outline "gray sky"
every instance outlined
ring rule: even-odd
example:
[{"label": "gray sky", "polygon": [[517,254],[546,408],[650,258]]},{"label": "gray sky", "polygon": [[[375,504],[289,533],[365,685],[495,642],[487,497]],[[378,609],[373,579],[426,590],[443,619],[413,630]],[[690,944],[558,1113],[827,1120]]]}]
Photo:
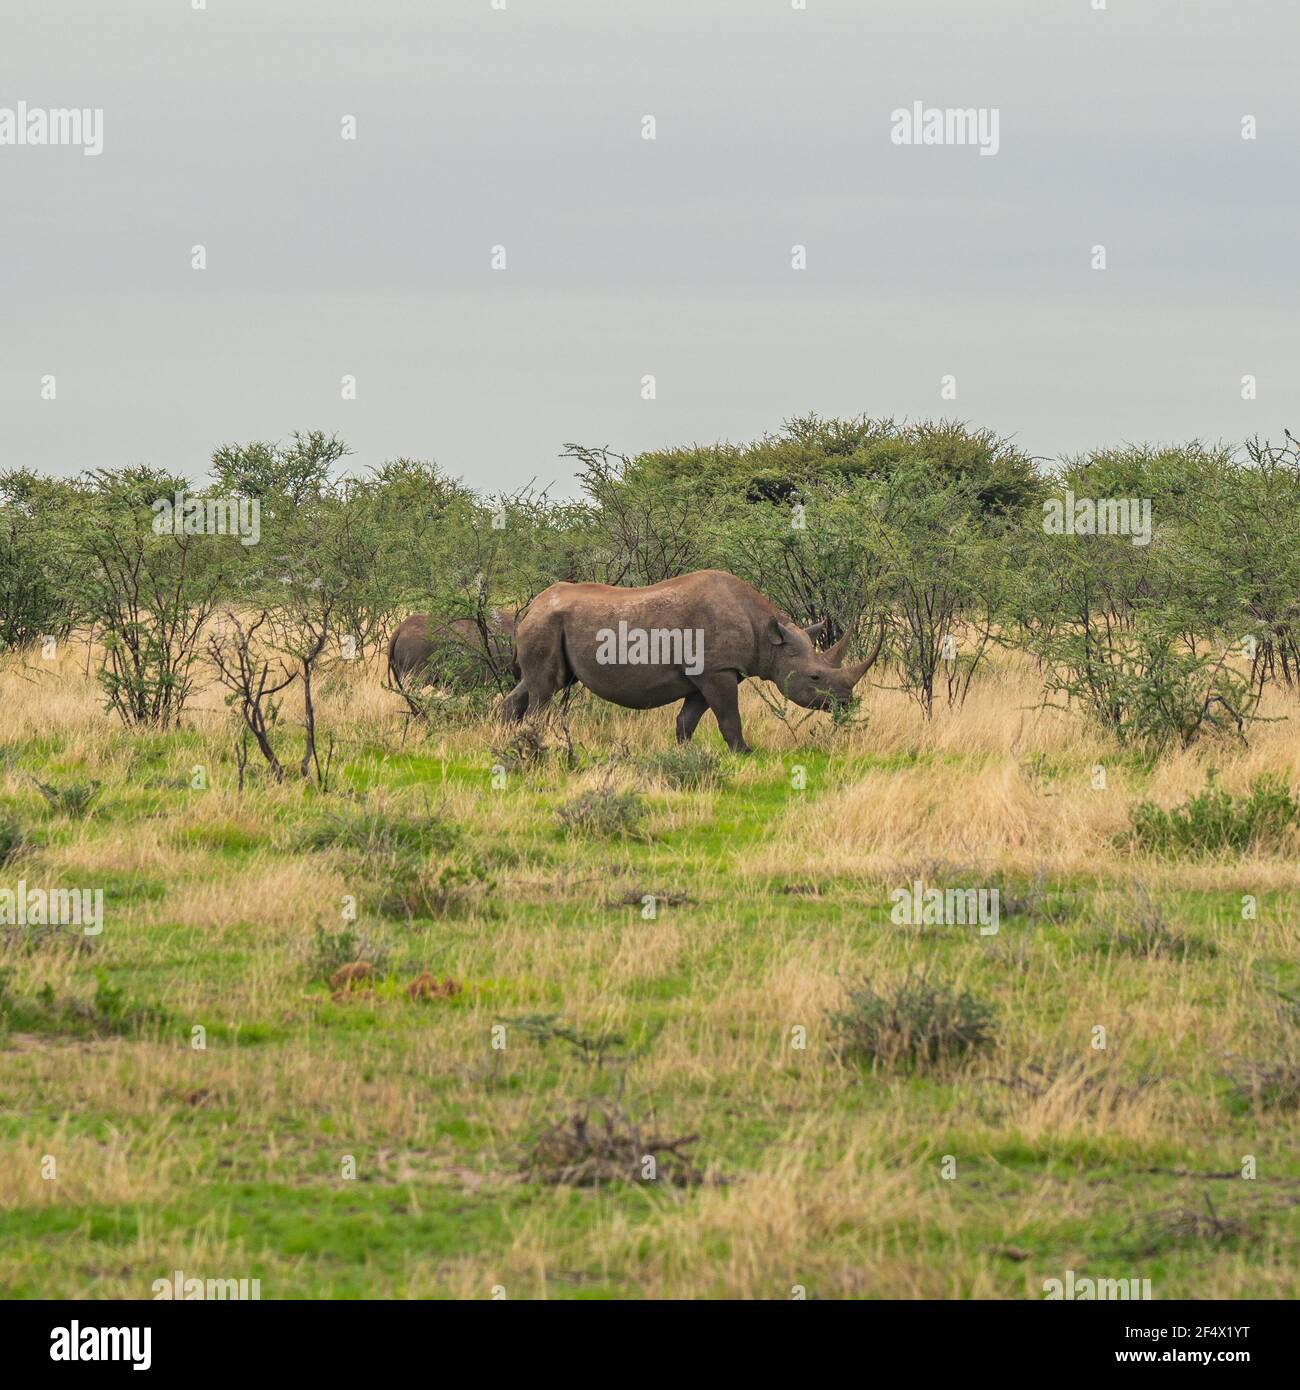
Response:
[{"label": "gray sky", "polygon": [[[86,0],[4,0],[0,106],[103,108],[103,150],[0,146],[0,464],[58,472],[147,461],[201,477],[217,444],[320,428],[342,433],[361,467],[401,455],[429,458],[487,490],[570,477],[558,455],[567,440],[624,449],[755,437],[795,413],[955,416],[994,427],[1041,456],[1127,440],[1230,439],[1300,427],[1297,279],[1300,6],[1287,0],[1067,0],[806,0],[553,0],[294,0]],[[1000,150],[894,145],[890,113],[918,101],[929,107],[998,107]],[[357,400],[339,399],[343,374],[356,375]],[[807,270],[791,270],[793,244],[807,246]],[[1258,377],[1258,400],[1240,399],[1246,373]],[[642,375],[657,377],[657,400],[641,400]],[[203,244],[209,268],[191,270],[191,246]],[[57,400],[40,400],[44,374],[56,376]],[[1242,116],[1258,119],[1258,139],[1241,140]],[[957,400],[940,399],[943,375],[956,376]],[[505,245],[508,269],[490,269],[493,245]],[[1108,269],[1089,268],[1096,243],[1106,245]],[[343,116],[356,116],[357,140],[340,138]],[[657,139],[640,138],[645,114],[656,117]]]}]

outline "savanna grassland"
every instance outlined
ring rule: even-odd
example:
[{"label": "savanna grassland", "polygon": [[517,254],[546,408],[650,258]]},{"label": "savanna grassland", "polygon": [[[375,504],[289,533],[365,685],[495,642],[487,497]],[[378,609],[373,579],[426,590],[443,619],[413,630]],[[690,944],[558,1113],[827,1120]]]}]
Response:
[{"label": "savanna grassland", "polygon": [[[170,1274],[260,1279],[262,1297],[745,1297],[1042,1297],[1046,1278],[1150,1278],[1155,1299],[1300,1295],[1300,832],[1293,822],[1229,848],[1134,839],[1131,812],[1143,800],[1177,808],[1214,783],[1240,802],[1264,773],[1300,784],[1300,699],[1271,684],[1248,737],[1148,755],[1122,744],[1077,712],[1045,709],[1037,666],[1021,653],[996,652],[959,705],[937,703],[929,720],[881,664],[850,728],[821,715],[790,729],[748,690],[743,705],[753,757],[727,754],[709,716],[689,758],[673,753],[670,711],[630,714],[583,697],[534,744],[486,718],[412,723],[373,661],[334,664],[317,689],[317,725],[336,740],[327,789],[292,776],[278,786],[254,759],[238,789],[237,728],[214,683],[201,681],[175,730],[128,729],[108,715],[85,645],[74,635],[51,661],[12,654],[0,673],[0,794],[12,829],[0,881],[103,887],[105,930],[5,928],[0,1056],[0,1288],[8,1297],[142,1297]],[[922,982],[979,1015],[967,1045],[916,1051],[906,1027],[848,1027],[864,982],[885,1001]],[[1000,929],[894,922],[889,894],[916,881],[1000,890]],[[653,1180],[633,1160],[658,1155]]]}]

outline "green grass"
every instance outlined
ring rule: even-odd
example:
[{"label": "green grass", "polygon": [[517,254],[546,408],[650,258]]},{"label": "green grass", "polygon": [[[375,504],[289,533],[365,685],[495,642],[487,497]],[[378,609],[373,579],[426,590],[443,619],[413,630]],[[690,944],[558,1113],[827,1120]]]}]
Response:
[{"label": "green grass", "polygon": [[[52,734],[20,745],[21,774],[105,782],[88,819],[50,818],[11,770],[4,805],[33,834],[0,878],[102,885],[111,916],[100,938],[5,936],[0,1128],[9,1155],[0,1184],[0,1281],[12,1297],[142,1297],[169,1272],[261,1280],[263,1297],[518,1297],[791,1296],[965,1296],[1034,1297],[1065,1270],[1152,1279],[1158,1298],[1300,1294],[1300,1116],[1243,1103],[1231,1080],[1239,1059],[1276,1060],[1295,1044],[1279,1001],[1300,982],[1292,891],[1260,886],[1257,919],[1243,922],[1236,883],[1190,886],[1174,866],[1101,856],[1085,869],[1046,875],[975,863],[1013,905],[996,934],[894,924],[885,878],[823,860],[814,834],[800,863],[771,853],[802,834],[800,815],[873,775],[915,775],[961,786],[987,755],[807,748],[685,769],[679,787],[626,771],[646,811],[636,836],[563,828],[555,811],[600,781],[599,758],[573,773],[553,762],[492,789],[490,735],[472,727],[382,756],[361,736],[332,796],[256,783],[236,796],[226,739],[108,740],[80,766],[67,740]],[[575,1192],[522,1179],[526,1146],[551,1122],[588,1100],[612,1104],[668,1135],[696,1134],[690,1153],[712,1180],[691,1190],[638,1182]],[[833,1019],[863,979],[891,986],[918,972],[993,1008],[994,1040],[914,1067],[841,1058]],[[457,852],[484,864],[492,886],[464,910],[397,918],[377,910],[386,876]],[[335,996],[311,954],[315,935],[351,930],[383,946],[383,965],[365,992]],[[1148,907],[1131,885],[1140,872],[1163,929],[1195,949],[1150,952],[1125,935]],[[555,1014],[579,1036],[622,1035],[606,1052],[528,1035],[519,1018]],[[422,971],[458,982],[455,996],[415,1003],[405,988]],[[191,760],[209,767],[209,792],[167,783]],[[640,894],[686,896],[643,919]],[[1083,776],[1083,764],[1059,753],[1054,774]],[[1257,1178],[1223,1178],[1252,1155]],[[345,893],[358,903],[355,923],[340,916]]]}]

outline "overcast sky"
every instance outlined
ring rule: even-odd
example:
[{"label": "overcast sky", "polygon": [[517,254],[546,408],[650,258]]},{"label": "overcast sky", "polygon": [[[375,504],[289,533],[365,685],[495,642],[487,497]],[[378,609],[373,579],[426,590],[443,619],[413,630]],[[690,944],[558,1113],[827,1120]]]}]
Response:
[{"label": "overcast sky", "polygon": [[[1300,6],[1291,0],[1056,0],[748,0],[504,0],[227,0],[3,0],[0,106],[103,108],[103,151],[0,144],[0,463],[63,473],[144,461],[202,477],[216,445],[316,428],[342,433],[359,468],[401,455],[431,459],[486,490],[571,477],[559,454],[568,440],[626,450],[757,436],[797,413],[959,417],[1012,435],[1043,457],[1124,440],[1229,439],[1299,428]],[[936,108],[998,108],[999,150],[893,144],[891,112],[918,102]],[[1244,375],[1258,378],[1258,400],[1241,399]],[[340,399],[343,375],[356,376],[356,400]],[[807,247],[807,270],[790,268],[794,245]],[[940,398],[945,375],[956,377],[956,400]]]}]

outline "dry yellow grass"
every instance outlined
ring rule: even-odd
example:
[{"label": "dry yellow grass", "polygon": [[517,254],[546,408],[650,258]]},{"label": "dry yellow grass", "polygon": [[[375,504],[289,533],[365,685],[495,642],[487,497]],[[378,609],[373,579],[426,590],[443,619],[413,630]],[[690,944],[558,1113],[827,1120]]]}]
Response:
[{"label": "dry yellow grass", "polygon": [[[37,833],[0,879],[109,884],[109,925],[88,953],[11,943],[3,956],[15,997],[89,1001],[99,969],[133,1001],[166,1011],[168,1025],[90,1041],[53,1028],[11,1032],[3,1056],[10,1115],[0,1189],[0,1282],[20,1292],[140,1297],[169,1270],[262,1279],[264,1297],[363,1291],[377,1296],[554,1297],[588,1291],[639,1296],[738,1296],[1040,1297],[1042,1280],[1068,1269],[1150,1273],[1162,1296],[1296,1295],[1297,1113],[1240,1106],[1223,1084],[1236,1059],[1281,1056],[1271,987],[1300,959],[1300,843],[1292,838],[1246,859],[1162,861],[1117,846],[1137,800],[1180,803],[1214,766],[1233,793],[1270,771],[1300,784],[1300,703],[1273,693],[1248,748],[1193,749],[1144,768],[1075,715],[1043,710],[1033,669],[1013,660],[928,724],[900,692],[871,689],[862,726],[837,732],[820,716],[792,732],[747,693],[743,708],[756,754],[721,789],[679,793],[635,762],[671,746],[670,711],[637,714],[581,703],[570,726],[589,763],[569,773],[557,754],[495,793],[490,771],[509,733],[486,722],[413,730],[373,669],[345,668],[323,688],[318,718],[339,739],[337,794],[321,798],[295,782],[235,791],[230,717],[213,689],[201,690],[176,736],[129,735],[106,714],[75,642],[55,661],[0,668],[5,799]],[[491,860],[492,892],[448,917],[408,923],[379,915],[372,881],[344,852],[306,848],[302,832],[350,804],[349,792],[397,817],[432,810],[462,826],[473,850]],[[927,1077],[865,1071],[837,1055],[830,1019],[857,978],[895,982],[922,967],[993,1002],[997,1040],[969,1065]],[[722,1182],[693,1190],[566,1192],[520,1181],[529,1136],[574,1103],[619,1095],[628,1112],[656,1111],[663,1131],[700,1134],[695,1157]],[[946,870],[968,882],[1045,880],[1078,897],[1082,915],[1055,924],[1016,920],[995,936],[890,923],[887,890]],[[346,895],[359,899],[359,928],[387,944],[393,989],[335,1005],[307,967],[317,926],[337,932]],[[1178,1174],[1233,1170],[1250,1153],[1261,1177],[1214,1189],[1251,1229],[1239,1242],[1144,1243],[1143,1221],[1165,1209],[1196,1206],[1206,1181]],[[557,804],[604,779],[614,753],[613,783],[649,799],[645,840],[564,838],[553,820]],[[516,1029],[493,1051],[494,1023],[526,1013],[560,1013],[585,1033],[624,1032],[638,1056],[598,1066],[559,1042],[541,1048]],[[1173,929],[1196,937],[1200,953],[1150,956],[1107,947],[1107,932],[1154,906]],[[49,812],[28,779],[104,782],[101,802],[83,822]],[[412,1004],[399,988],[419,966],[464,983],[457,1000]],[[650,920],[620,900],[646,893],[688,895]],[[60,1240],[43,1221],[62,1212],[98,1217]],[[1259,917],[1243,921],[1236,899],[1257,894]],[[193,1025],[210,1031],[204,1052],[189,1046]]]}]

